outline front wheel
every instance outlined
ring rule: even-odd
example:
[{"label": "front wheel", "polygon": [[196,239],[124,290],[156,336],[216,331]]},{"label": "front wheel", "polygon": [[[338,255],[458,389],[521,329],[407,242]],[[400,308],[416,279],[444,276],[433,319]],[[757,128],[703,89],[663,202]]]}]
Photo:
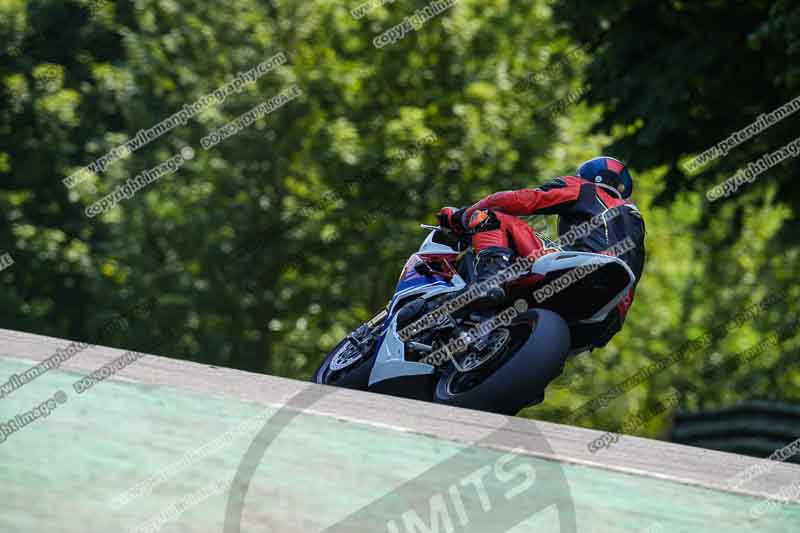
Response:
[{"label": "front wheel", "polygon": [[375,350],[371,349],[372,354],[362,354],[350,340],[346,338],[334,347],[324,359],[312,378],[314,383],[341,387],[360,390],[367,390],[369,378],[375,359]]},{"label": "front wheel", "polygon": [[434,402],[509,415],[514,415],[522,409],[543,400],[545,387],[562,373],[570,347],[570,333],[566,322],[557,314],[545,309],[534,309],[523,314],[509,327],[512,337],[503,352],[493,357],[493,362],[469,372],[461,372],[454,368],[448,369],[440,378],[435,389]]}]

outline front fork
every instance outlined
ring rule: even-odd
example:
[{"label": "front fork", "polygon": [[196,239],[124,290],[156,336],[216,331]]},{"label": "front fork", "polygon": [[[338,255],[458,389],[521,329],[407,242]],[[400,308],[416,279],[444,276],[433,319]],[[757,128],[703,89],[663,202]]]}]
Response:
[{"label": "front fork", "polygon": [[345,339],[349,342],[364,354],[369,344],[369,340],[365,341],[365,340],[372,331],[383,322],[388,315],[388,306],[385,307],[371,319],[349,334]]},{"label": "front fork", "polygon": [[388,304],[371,319],[366,323],[370,329],[371,329],[381,324],[385,320],[388,315]]}]

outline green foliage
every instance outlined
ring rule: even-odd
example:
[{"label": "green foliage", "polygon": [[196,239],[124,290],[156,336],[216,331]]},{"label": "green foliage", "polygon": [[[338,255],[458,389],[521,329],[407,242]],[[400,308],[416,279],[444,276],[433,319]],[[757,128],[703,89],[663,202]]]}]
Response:
[{"label": "green foliage", "polygon": [[[626,328],[607,348],[571,362],[565,377],[530,415],[555,420],[749,303],[776,289],[796,295],[794,233],[785,233],[796,217],[788,166],[709,209],[704,189],[727,178],[738,165],[789,140],[783,127],[751,142],[692,181],[675,169],[682,156],[702,151],[759,114],[788,101],[798,86],[797,56],[797,9],[787,3],[742,3],[734,17],[721,2],[656,7],[653,2],[556,3],[557,21],[547,1],[462,1],[392,45],[375,49],[373,39],[427,3],[387,4],[356,20],[348,11],[361,2],[232,0],[227,2],[140,0],[135,2],[0,0],[0,253],[10,252],[16,264],[0,272],[0,323],[3,327],[92,342],[102,324],[139,302],[156,299],[152,309],[102,338],[104,344],[145,350],[154,338],[176,339],[164,355],[306,379],[324,354],[347,332],[385,304],[403,264],[424,235],[416,228],[443,205],[466,205],[493,191],[534,185],[568,172],[609,145],[614,154],[631,158],[637,177],[636,200],[647,219],[649,263]],[[671,385],[686,395],[688,405],[713,405],[750,397],[793,396],[799,376],[789,363],[789,343],[723,375],[706,367],[709,353],[663,373],[580,424],[617,426],[631,410],[655,403]],[[70,189],[61,180],[282,50],[287,62]],[[100,216],[88,219],[83,210],[127,181],[187,148],[194,148],[194,158]],[[713,345],[713,356],[724,360],[795,321],[793,305],[770,312]],[[202,149],[200,139],[294,84],[303,94],[211,149]]]},{"label": "green foliage", "polygon": [[[697,338],[732,315],[770,294],[786,294],[786,301],[723,337],[713,339],[711,346],[640,385],[582,423],[609,428],[620,425],[626,414],[654,406],[659,393],[672,386],[683,394],[682,408],[715,407],[753,398],[797,401],[798,368],[794,361],[798,311],[795,267],[799,253],[796,228],[798,193],[795,178],[800,162],[793,158],[771,169],[733,196],[710,204],[705,197],[706,190],[732,176],[739,168],[795,139],[798,116],[793,116],[739,146],[694,177],[686,175],[679,164],[800,95],[796,64],[800,44],[798,7],[787,2],[637,2],[618,0],[587,3],[567,0],[556,3],[556,18],[589,53],[584,82],[590,88],[585,98],[595,113],[590,132],[599,133],[606,152],[629,161],[638,177],[635,198],[648,223],[648,262],[635,304],[624,329],[606,349],[573,362],[546,405],[532,409],[530,415],[558,420],[568,411],[605,392],[653,360],[667,356],[687,340]],[[769,345],[752,360],[743,360],[742,352],[775,336],[781,339],[779,346]],[[576,114],[564,126],[574,128]]]},{"label": "green foliage", "polygon": [[[144,337],[177,331],[181,341],[175,355],[240,368],[297,376],[307,375],[320,357],[347,329],[382,306],[406,257],[422,235],[414,227],[442,204],[464,204],[517,176],[533,174],[535,159],[549,148],[556,126],[545,121],[531,127],[531,106],[537,95],[513,92],[510,81],[535,71],[566,42],[553,45],[554,30],[546,30],[549,12],[540,4],[458,5],[391,46],[376,50],[371,39],[414,11],[391,5],[356,21],[344,6],[329,2],[284,2],[277,4],[238,0],[215,6],[200,2],[142,1],[133,4],[104,2],[4,2],[0,142],[2,180],[0,242],[18,261],[3,274],[3,326],[80,339],[90,337],[95,318],[151,295],[160,302],[148,320],[113,339],[113,344],[133,348],[144,346]],[[289,61],[170,131],[68,190],[61,180],[281,50]],[[89,219],[83,209],[139,173],[160,164],[187,145],[196,155],[175,173],[152,183],[105,214]],[[199,139],[294,83],[304,94],[208,151],[201,149]],[[242,261],[238,250],[258,249]],[[417,142],[435,135],[436,143]]]}]

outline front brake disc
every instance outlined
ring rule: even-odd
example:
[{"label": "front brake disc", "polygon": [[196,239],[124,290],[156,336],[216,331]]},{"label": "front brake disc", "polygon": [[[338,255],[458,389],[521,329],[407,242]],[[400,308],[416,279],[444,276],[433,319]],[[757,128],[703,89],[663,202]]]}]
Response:
[{"label": "front brake disc", "polygon": [[329,367],[331,371],[339,371],[351,365],[360,359],[362,355],[361,351],[349,341],[342,345],[331,360]]}]

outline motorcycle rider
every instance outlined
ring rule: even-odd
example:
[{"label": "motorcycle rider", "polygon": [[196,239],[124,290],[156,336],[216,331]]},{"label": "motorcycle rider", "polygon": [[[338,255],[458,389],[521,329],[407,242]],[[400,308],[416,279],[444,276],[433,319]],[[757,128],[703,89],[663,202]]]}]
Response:
[{"label": "motorcycle rider", "polygon": [[[558,234],[563,237],[571,228],[591,220],[603,220],[602,224],[591,226],[589,233],[563,245],[566,250],[601,253],[629,237],[636,247],[619,257],[632,269],[637,285],[643,272],[645,260],[645,225],[640,212],[629,199],[633,190],[633,178],[624,163],[612,157],[601,156],[589,160],[580,165],[575,175],[559,177],[537,188],[499,192],[489,195],[470,207],[456,210],[450,207],[441,208],[438,216],[440,225],[458,232],[471,231],[472,246],[477,254],[476,269],[479,281],[483,281],[510,265],[515,255],[534,257],[546,247],[527,222],[517,217],[538,214],[555,214],[559,216]],[[582,333],[589,343],[586,349],[598,348],[606,345],[621,328],[634,299],[636,284],[604,322]],[[502,289],[495,288],[486,297],[497,299],[503,296]],[[614,216],[605,215],[609,210],[616,208]]]}]

